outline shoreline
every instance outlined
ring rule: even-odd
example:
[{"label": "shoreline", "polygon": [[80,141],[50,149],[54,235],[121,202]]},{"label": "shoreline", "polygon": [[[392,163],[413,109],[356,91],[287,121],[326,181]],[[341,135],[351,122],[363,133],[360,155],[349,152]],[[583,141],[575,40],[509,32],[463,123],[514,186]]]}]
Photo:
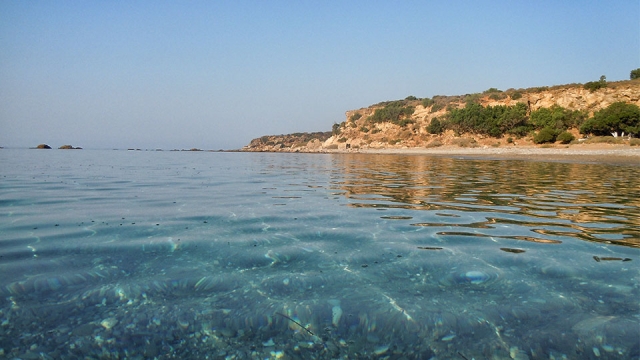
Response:
[{"label": "shoreline", "polygon": [[383,155],[418,155],[448,157],[460,157],[469,159],[502,160],[522,160],[568,162],[631,165],[640,166],[640,147],[625,145],[599,144],[578,144],[576,145],[562,145],[547,147],[542,147],[530,145],[506,147],[462,147],[451,145],[430,148],[420,147],[411,147],[395,148],[391,147],[379,148],[333,149],[320,149],[305,151],[301,149],[290,151],[265,151],[245,149],[241,149],[240,152],[300,153],[331,154],[360,154]]},{"label": "shoreline", "polygon": [[460,156],[466,158],[481,159],[559,161],[601,163],[613,163],[640,166],[640,147],[631,147],[627,145],[587,144],[559,146],[548,147],[526,146],[500,147],[486,147],[464,148],[456,146],[445,146],[434,148],[402,148],[358,149],[350,152],[338,151],[340,153],[354,153],[369,154],[450,156]]}]

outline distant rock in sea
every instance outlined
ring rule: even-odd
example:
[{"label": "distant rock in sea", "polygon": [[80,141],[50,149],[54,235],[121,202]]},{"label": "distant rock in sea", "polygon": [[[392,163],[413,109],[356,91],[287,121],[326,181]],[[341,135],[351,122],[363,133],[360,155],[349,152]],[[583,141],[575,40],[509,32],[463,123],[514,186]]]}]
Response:
[{"label": "distant rock in sea", "polygon": [[45,144],[40,144],[35,148],[38,149],[52,149],[49,145]]},{"label": "distant rock in sea", "polygon": [[83,149],[80,147],[74,147],[71,145],[63,145],[58,148],[60,149]]}]

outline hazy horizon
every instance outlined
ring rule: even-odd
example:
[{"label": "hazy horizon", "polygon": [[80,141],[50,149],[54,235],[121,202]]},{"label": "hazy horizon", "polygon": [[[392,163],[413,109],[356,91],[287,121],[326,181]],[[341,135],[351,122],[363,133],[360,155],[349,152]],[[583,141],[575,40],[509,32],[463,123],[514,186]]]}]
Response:
[{"label": "hazy horizon", "polygon": [[124,1],[102,2],[39,1],[23,2],[0,0],[0,147],[33,147],[43,142],[55,148],[65,144],[91,149],[239,149],[258,136],[298,132],[330,131],[333,123],[345,121],[345,111],[389,100],[482,92],[492,86],[501,90],[594,81],[605,75],[608,81],[628,80],[630,71],[640,67],[640,4],[636,1],[602,2],[525,2],[493,1],[432,3],[415,1],[374,4],[362,1],[342,2],[214,2]]}]

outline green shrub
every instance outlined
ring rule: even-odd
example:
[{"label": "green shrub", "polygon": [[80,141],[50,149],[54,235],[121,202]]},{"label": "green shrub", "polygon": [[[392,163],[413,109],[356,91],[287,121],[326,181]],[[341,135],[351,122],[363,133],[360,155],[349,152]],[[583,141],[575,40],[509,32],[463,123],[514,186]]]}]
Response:
[{"label": "green shrub", "polygon": [[430,111],[430,113],[433,113],[441,110],[446,106],[443,103],[434,103]]},{"label": "green shrub", "polygon": [[518,99],[522,98],[522,93],[517,91],[511,94],[511,99],[514,100],[518,100]]},{"label": "green shrub", "polygon": [[506,140],[508,144],[509,143],[510,144],[514,142],[514,141],[512,137],[508,137]]},{"label": "green shrub", "polygon": [[358,113],[356,113],[352,115],[349,120],[352,122],[354,122],[361,118],[362,116],[362,114]]},{"label": "green shrub", "polygon": [[519,138],[525,137],[526,136],[531,132],[533,131],[533,127],[528,124],[523,125],[517,126],[507,131],[507,133],[515,136]]},{"label": "green shrub", "polygon": [[469,94],[465,95],[464,101],[468,104],[471,103],[479,103],[482,97],[480,93],[475,93],[473,94]]},{"label": "green shrub", "polygon": [[436,103],[435,102],[433,99],[428,98],[424,98],[421,103],[423,107],[427,108],[427,107],[431,106]]},{"label": "green shrub", "polygon": [[343,137],[339,138],[338,141],[339,143],[343,143],[347,141],[347,138]]},{"label": "green shrub", "polygon": [[491,88],[486,90],[482,93],[485,95],[489,94],[489,98],[493,100],[500,100],[506,98],[506,94],[504,94],[504,92],[496,88]]},{"label": "green shrub", "polygon": [[629,145],[632,146],[640,146],[640,139],[634,138],[633,138],[629,140]]},{"label": "green shrub", "polygon": [[334,135],[335,136],[340,134],[341,132],[341,125],[337,123],[334,123],[332,127],[332,135]]},{"label": "green shrub", "polygon": [[606,88],[607,86],[606,78],[603,74],[598,81],[594,81],[585,83],[583,87],[591,92],[593,92],[601,88]]},{"label": "green shrub", "polygon": [[405,127],[410,124],[414,124],[415,122],[415,121],[411,119],[406,118],[404,119],[398,120],[397,122],[393,122],[397,125],[401,127]]},{"label": "green shrub", "polygon": [[632,80],[639,79],[640,77],[640,68],[633,70],[630,73],[630,79]]},{"label": "green shrub", "polygon": [[483,94],[497,93],[501,93],[502,91],[496,88],[492,88],[494,87],[490,88],[484,91]]},{"label": "green shrub", "polygon": [[545,91],[546,91],[550,88],[547,86],[543,86],[541,87],[535,87],[528,89],[531,92],[537,93]]},{"label": "green shrub", "polygon": [[445,129],[444,124],[443,125],[437,117],[433,119],[432,119],[430,123],[427,127],[427,131],[431,134],[441,134],[444,130]]},{"label": "green shrub", "polygon": [[405,106],[403,101],[396,101],[389,103],[382,108],[376,109],[373,115],[368,118],[369,121],[375,123],[390,122],[400,126],[400,120],[406,119],[411,117],[415,110],[415,107],[411,106]]},{"label": "green shrub", "polygon": [[541,108],[532,112],[530,115],[530,124],[537,129],[548,127],[559,130],[564,130],[580,126],[587,118],[586,112],[582,111],[573,111],[554,104],[551,108]]},{"label": "green shrub", "polygon": [[447,127],[460,134],[465,133],[470,133],[481,134],[495,137],[499,137],[515,128],[522,126],[526,126],[526,116],[527,108],[525,104],[519,103],[513,106],[505,106],[503,105],[482,107],[482,105],[468,102],[464,108],[460,109],[450,109],[447,115]]},{"label": "green shrub", "polygon": [[575,138],[570,132],[566,132],[566,131],[561,133],[557,136],[556,140],[562,143],[563,144],[568,144],[572,142]]},{"label": "green shrub", "polygon": [[363,125],[360,129],[361,132],[367,133],[371,130],[368,127],[364,126]]},{"label": "green shrub", "polygon": [[629,104],[622,102],[616,102],[605,108],[594,113],[593,117],[587,120],[580,128],[581,134],[591,134],[600,136],[604,136],[616,133],[622,134],[622,132],[635,136],[640,135],[640,107],[634,104]]},{"label": "green shrub", "polygon": [[404,99],[407,101],[411,101],[418,100],[415,96],[411,95],[409,96],[408,96]]},{"label": "green shrub", "polygon": [[537,134],[535,135],[533,139],[534,143],[538,144],[551,143],[555,142],[557,134],[555,129],[549,127],[545,127]]}]

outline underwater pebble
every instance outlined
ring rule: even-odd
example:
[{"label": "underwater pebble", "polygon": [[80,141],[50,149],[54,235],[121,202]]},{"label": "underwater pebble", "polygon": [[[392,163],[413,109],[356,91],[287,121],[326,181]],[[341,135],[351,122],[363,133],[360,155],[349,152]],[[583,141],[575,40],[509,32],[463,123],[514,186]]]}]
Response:
[{"label": "underwater pebble", "polygon": [[446,342],[453,340],[456,336],[455,334],[452,334],[445,336],[441,338],[441,341]]},{"label": "underwater pebble", "polygon": [[602,345],[603,350],[607,352],[613,352],[615,350],[613,346],[609,345]]},{"label": "underwater pebble", "polygon": [[529,356],[522,350],[521,350],[517,347],[511,347],[510,350],[510,357],[515,360],[529,360]]},{"label": "underwater pebble", "polygon": [[336,327],[340,326],[339,325],[340,320],[342,316],[343,311],[339,305],[337,305],[332,308],[332,324]]},{"label": "underwater pebble", "polygon": [[178,319],[177,324],[180,327],[184,329],[187,329],[189,326],[189,322],[186,320],[182,319]]},{"label": "underwater pebble", "polygon": [[275,345],[275,344],[271,338],[268,341],[264,342],[263,341],[263,346],[268,347],[276,346]]},{"label": "underwater pebble", "polygon": [[375,348],[374,353],[374,354],[378,355],[382,355],[384,354],[388,351],[389,347],[388,345],[383,345]]},{"label": "underwater pebble", "polygon": [[283,358],[284,356],[284,352],[282,351],[271,351],[270,354],[273,357],[277,359]]},{"label": "underwater pebble", "polygon": [[102,326],[106,329],[109,330],[115,326],[118,322],[118,320],[114,318],[109,318],[102,320],[100,324]]},{"label": "underwater pebble", "polygon": [[308,349],[312,348],[314,345],[314,343],[309,341],[302,341],[304,342],[299,342],[297,345],[301,348]]},{"label": "underwater pebble", "polygon": [[598,348],[597,347],[593,347],[593,349],[592,349],[594,354],[596,357],[600,357],[601,355],[601,354]]}]

